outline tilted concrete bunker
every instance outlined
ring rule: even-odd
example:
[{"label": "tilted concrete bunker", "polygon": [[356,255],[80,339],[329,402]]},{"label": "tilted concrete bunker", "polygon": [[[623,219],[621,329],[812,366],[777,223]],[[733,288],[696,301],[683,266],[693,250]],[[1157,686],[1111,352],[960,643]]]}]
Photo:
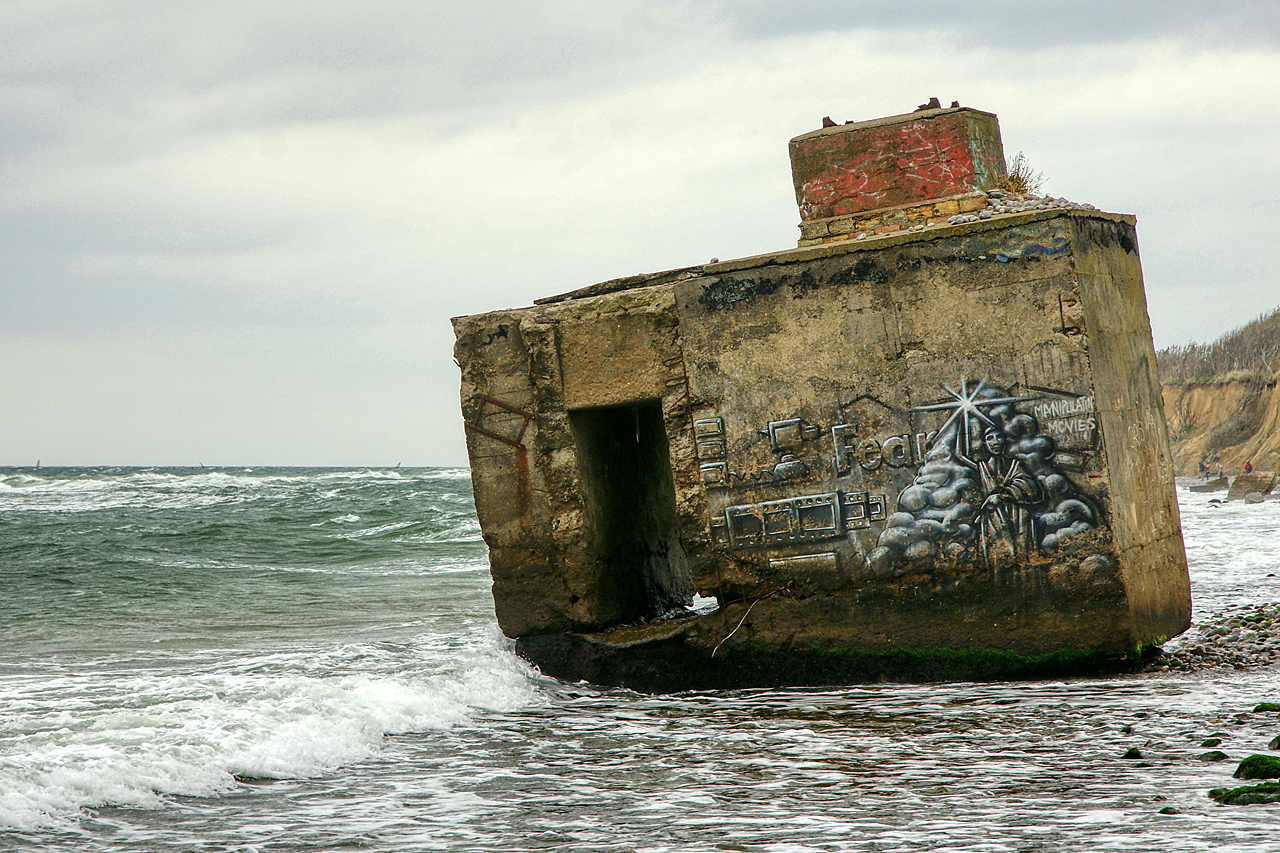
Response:
[{"label": "tilted concrete bunker", "polygon": [[1133,218],[1051,199],[1019,199],[995,190],[1006,169],[995,115],[957,106],[822,129],[791,140],[793,176],[802,219],[798,249],[611,281],[514,309],[454,319],[476,508],[490,555],[498,623],[523,655],[553,676],[652,690],[1039,675],[1120,666],[1190,624],[1190,593]]}]

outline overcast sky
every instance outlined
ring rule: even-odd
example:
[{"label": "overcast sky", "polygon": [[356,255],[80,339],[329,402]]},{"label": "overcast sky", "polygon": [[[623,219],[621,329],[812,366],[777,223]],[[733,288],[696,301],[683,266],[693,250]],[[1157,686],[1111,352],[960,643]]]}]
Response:
[{"label": "overcast sky", "polygon": [[1266,2],[924,2],[488,2],[78,2],[2,0],[0,19],[0,464],[450,465],[466,463],[449,316],[518,305],[608,278],[787,248],[799,237],[785,144],[829,115],[842,122],[907,112],[933,95],[999,114],[1006,153],[1025,152],[1052,194],[1137,216],[1155,345],[1209,340],[1280,304],[1280,3]]}]

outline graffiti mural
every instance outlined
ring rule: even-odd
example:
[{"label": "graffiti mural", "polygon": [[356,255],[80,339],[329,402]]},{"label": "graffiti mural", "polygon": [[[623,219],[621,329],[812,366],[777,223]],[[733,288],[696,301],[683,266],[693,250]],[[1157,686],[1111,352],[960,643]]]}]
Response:
[{"label": "graffiti mural", "polygon": [[1017,405],[1041,398],[1011,395],[1003,389],[980,382],[961,381],[958,391],[943,385],[948,397],[944,402],[916,407],[914,413],[950,413],[927,451],[914,479],[899,495],[896,505],[867,560],[875,574],[890,574],[907,568],[930,568],[936,558],[971,559],[988,566],[1021,561],[1035,553],[1050,553],[1071,538],[1100,525],[1100,512],[1056,465],[1056,444],[1034,415],[1019,410]]},{"label": "graffiti mural", "polygon": [[765,427],[756,431],[759,436],[768,439],[770,449],[777,458],[776,462],[760,467],[732,470],[727,461],[727,441],[724,418],[717,416],[694,419],[694,433],[703,484],[707,489],[725,489],[743,485],[755,485],[811,479],[815,473],[812,466],[800,454],[805,453],[808,446],[824,435],[823,428],[796,417],[768,422]]}]

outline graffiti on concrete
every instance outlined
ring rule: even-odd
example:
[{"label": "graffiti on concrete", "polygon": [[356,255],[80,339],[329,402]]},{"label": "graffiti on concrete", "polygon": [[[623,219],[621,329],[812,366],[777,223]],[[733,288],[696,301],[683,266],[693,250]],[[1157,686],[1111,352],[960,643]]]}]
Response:
[{"label": "graffiti on concrete", "polygon": [[1095,446],[1097,433],[1097,418],[1093,396],[1078,396],[1038,401],[1031,408],[1031,414],[1037,419],[1042,431],[1053,438],[1058,449],[1068,446],[1075,448],[1087,449]]},{"label": "graffiti on concrete", "polygon": [[841,492],[841,506],[846,532],[869,528],[873,522],[883,522],[887,517],[887,502],[884,494],[874,494],[864,491]]},{"label": "graffiti on concrete", "polygon": [[728,488],[738,485],[787,482],[810,478],[814,472],[812,466],[799,455],[806,451],[806,445],[822,437],[824,430],[800,417],[787,418],[768,422],[764,428],[757,430],[758,435],[768,439],[770,449],[778,458],[775,463],[754,469],[732,470],[727,461],[727,438],[723,417],[714,416],[694,419],[694,436],[700,463],[699,467],[704,486],[711,489]]},{"label": "graffiti on concrete", "polygon": [[887,503],[885,495],[863,492],[836,492],[795,496],[778,500],[728,506],[723,513],[712,517],[711,530],[713,543],[722,547],[741,548],[821,541],[842,537],[855,530],[870,527],[871,523],[885,520]]},{"label": "graffiti on concrete", "polygon": [[1055,464],[1055,440],[1042,430],[1036,415],[1018,410],[1018,405],[1041,398],[1017,396],[983,382],[961,381],[958,391],[942,385],[948,399],[912,409],[917,412],[949,412],[911,483],[899,494],[896,506],[867,561],[875,574],[888,575],[903,571],[930,569],[937,558],[972,559],[985,566],[1020,561],[1035,553],[1050,553],[1072,538],[1101,524],[1099,511]]},{"label": "graffiti on concrete", "polygon": [[727,451],[724,422],[722,417],[708,417],[694,420],[693,424],[698,456],[703,462],[724,459]]}]

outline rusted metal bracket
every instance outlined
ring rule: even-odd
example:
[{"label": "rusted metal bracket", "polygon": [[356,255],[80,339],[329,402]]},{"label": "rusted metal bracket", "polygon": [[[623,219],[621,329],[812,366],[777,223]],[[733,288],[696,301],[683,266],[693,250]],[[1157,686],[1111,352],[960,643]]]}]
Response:
[{"label": "rusted metal bracket", "polygon": [[[466,428],[470,429],[514,447],[523,449],[522,440],[529,423],[534,417],[529,413],[486,395],[482,395],[478,398],[480,403],[472,420],[465,424]],[[486,404],[490,404],[506,411],[522,417],[523,421],[514,439],[498,434],[483,427],[480,423]]]}]

